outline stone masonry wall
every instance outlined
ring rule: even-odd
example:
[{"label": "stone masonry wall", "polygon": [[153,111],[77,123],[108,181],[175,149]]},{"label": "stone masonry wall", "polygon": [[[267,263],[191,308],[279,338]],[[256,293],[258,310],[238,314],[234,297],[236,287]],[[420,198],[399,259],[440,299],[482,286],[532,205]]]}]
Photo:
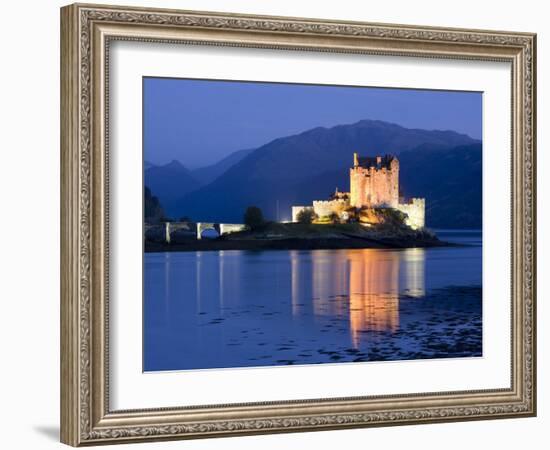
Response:
[{"label": "stone masonry wall", "polygon": [[349,200],[339,199],[324,201],[313,201],[313,208],[318,217],[322,217],[329,216],[334,213],[340,216],[350,205]]},{"label": "stone masonry wall", "polygon": [[425,226],[425,198],[412,198],[409,202],[403,203],[398,203],[397,209],[408,215],[408,217],[405,222],[409,226],[414,229],[419,229]]},{"label": "stone masonry wall", "polygon": [[378,168],[374,167],[367,168],[359,166],[350,169],[350,187],[351,205],[358,208],[367,207],[389,206],[396,208],[399,201],[399,164],[396,158],[391,163],[389,170],[387,167]]}]

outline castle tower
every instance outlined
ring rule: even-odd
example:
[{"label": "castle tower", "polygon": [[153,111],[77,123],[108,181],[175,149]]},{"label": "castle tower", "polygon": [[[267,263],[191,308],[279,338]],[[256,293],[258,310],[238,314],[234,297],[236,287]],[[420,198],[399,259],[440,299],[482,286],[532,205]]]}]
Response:
[{"label": "castle tower", "polygon": [[354,153],[354,168],[359,166],[359,162],[358,153]]},{"label": "castle tower", "polygon": [[387,206],[395,208],[399,205],[399,163],[396,157],[390,155],[371,157],[359,157],[357,153],[354,153],[354,164],[350,171],[350,205],[357,208],[368,207],[378,207]]}]

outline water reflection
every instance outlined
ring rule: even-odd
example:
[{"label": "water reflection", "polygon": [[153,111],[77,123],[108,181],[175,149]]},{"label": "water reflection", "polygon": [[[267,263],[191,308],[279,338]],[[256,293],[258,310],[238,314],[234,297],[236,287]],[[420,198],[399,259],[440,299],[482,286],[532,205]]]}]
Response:
[{"label": "water reflection", "polygon": [[415,297],[421,297],[425,295],[425,249],[417,248],[411,248],[413,249],[408,249],[403,252],[402,266],[404,266],[405,277],[404,290],[408,295]]},{"label": "water reflection", "polygon": [[[197,252],[146,254],[144,276],[144,369],[151,370],[257,366],[433,357],[442,354],[441,345],[450,345],[446,352],[455,355],[479,354],[480,344],[480,317],[481,247],[387,250],[376,249],[248,252],[244,251]],[[454,286],[452,291],[437,292]]]},{"label": "water reflection", "polygon": [[383,252],[375,250],[374,251],[354,253],[350,254],[350,285],[349,289],[350,313],[350,328],[353,346],[357,347],[360,343],[360,336],[366,337],[366,331],[381,331],[386,330],[393,331],[397,328],[399,321],[399,258],[395,252]]},{"label": "water reflection", "polygon": [[[353,250],[303,252],[297,250],[288,252],[290,263],[290,285],[291,313],[296,321],[311,313],[319,324],[329,317],[345,318],[349,322],[350,344],[357,348],[370,331],[396,331],[399,325],[399,296],[420,297],[425,295],[425,249],[387,250],[370,249],[362,250]],[[244,283],[241,274],[241,258],[235,258],[235,252],[220,251],[214,260],[211,254],[197,252],[194,259],[196,312],[215,307],[220,317],[225,316],[227,310],[238,305],[243,290],[246,297],[254,298],[254,287]],[[170,318],[170,301],[173,281],[172,276],[182,275],[172,268],[172,254],[166,253],[164,257],[164,300],[166,317]],[[286,287],[284,281],[288,272],[284,262],[278,260],[276,264],[272,262],[270,273],[261,275],[270,278],[273,287],[284,299]],[[217,276],[211,279],[214,272]]]},{"label": "water reflection", "polygon": [[[355,348],[360,345],[361,336],[366,337],[369,331],[395,331],[399,324],[399,293],[403,292],[414,297],[424,296],[425,290],[425,264],[424,249],[411,249],[396,251],[371,249],[365,250],[320,251],[312,252],[310,260],[303,258],[303,252],[290,252],[292,284],[292,311],[294,316],[299,316],[303,311],[303,295],[310,284],[312,288],[312,301],[313,311],[316,316],[341,316],[347,312],[349,317],[351,343]],[[303,273],[311,273],[311,279],[307,279]],[[311,264],[311,270],[306,266]],[[402,270],[403,276],[399,277]]]}]

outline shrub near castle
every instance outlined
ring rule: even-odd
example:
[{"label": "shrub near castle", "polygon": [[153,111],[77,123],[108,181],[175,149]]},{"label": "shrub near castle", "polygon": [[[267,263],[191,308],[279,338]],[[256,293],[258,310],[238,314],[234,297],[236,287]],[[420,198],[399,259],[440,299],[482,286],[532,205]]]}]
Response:
[{"label": "shrub near castle", "polygon": [[304,209],[297,214],[297,222],[303,224],[310,224],[314,222],[317,218],[317,216],[313,210],[309,209]]},{"label": "shrub near castle", "polygon": [[359,211],[359,222],[364,224],[373,225],[381,225],[393,227],[398,227],[405,224],[408,217],[406,213],[392,208],[364,208]]}]

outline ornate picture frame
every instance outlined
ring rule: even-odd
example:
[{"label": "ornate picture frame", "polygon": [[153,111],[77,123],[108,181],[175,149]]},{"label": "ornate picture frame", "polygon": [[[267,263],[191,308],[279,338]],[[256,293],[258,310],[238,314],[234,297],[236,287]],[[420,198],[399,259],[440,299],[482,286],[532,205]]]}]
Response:
[{"label": "ornate picture frame", "polygon": [[[75,4],[61,8],[61,441],[72,446],[284,432],[293,432],[361,427],[534,416],[536,412],[536,156],[536,35],[528,33],[426,27],[218,13]],[[398,395],[284,401],[117,411],[111,409],[109,399],[109,152],[108,69],[110,44],[117,40],[309,51],[453,59],[468,61],[504,61],[511,64],[512,132],[512,217],[511,386],[507,388],[465,391],[413,393]]]}]

